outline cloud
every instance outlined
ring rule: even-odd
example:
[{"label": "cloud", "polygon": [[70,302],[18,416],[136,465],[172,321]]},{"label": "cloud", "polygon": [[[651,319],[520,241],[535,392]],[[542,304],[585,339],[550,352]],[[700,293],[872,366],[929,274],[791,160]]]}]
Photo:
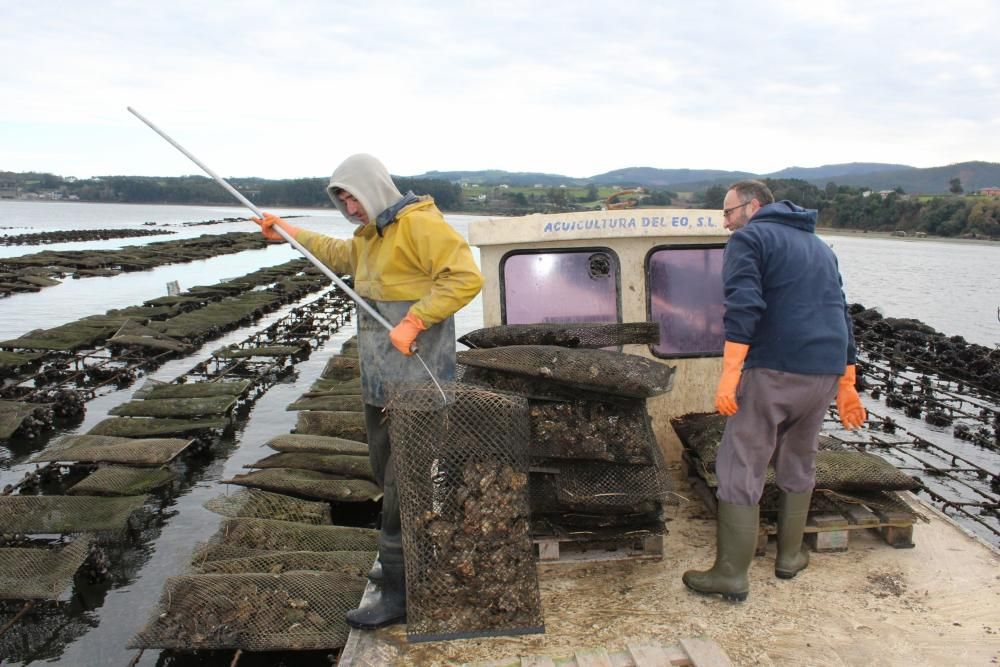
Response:
[{"label": "cloud", "polygon": [[278,178],[326,175],[347,154],[364,151],[379,155],[395,173],[493,168],[587,176],[626,166],[713,168],[766,172],[789,166],[865,160],[929,166],[973,159],[993,159],[1000,151],[1000,85],[996,67],[1000,52],[990,28],[1000,19],[1000,7],[985,0],[920,6],[899,2],[705,2],[694,6],[629,0],[616,4],[558,1],[543,4],[524,2],[194,2],[187,0],[144,6],[99,0],[90,3],[58,2],[8,7],[0,31],[0,61],[13,64],[0,73],[0,94],[6,102],[0,120],[0,169],[50,171],[81,176],[114,173],[165,175],[193,172],[197,169],[124,111],[132,104],[222,174]]}]

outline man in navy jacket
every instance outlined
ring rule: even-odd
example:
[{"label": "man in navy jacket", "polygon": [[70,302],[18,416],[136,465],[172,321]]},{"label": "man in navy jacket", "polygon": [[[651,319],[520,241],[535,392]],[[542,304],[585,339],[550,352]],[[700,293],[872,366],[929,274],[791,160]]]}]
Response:
[{"label": "man in navy jacket", "polygon": [[789,201],[775,202],[769,188],[759,181],[740,181],[727,190],[723,214],[725,227],[733,232],[725,251],[723,269],[725,298],[723,371],[716,394],[716,409],[728,417],[716,463],[719,501],[716,562],[710,570],[684,572],[683,583],[696,592],[721,594],[725,599],[741,601],[748,597],[748,571],[756,546],[760,499],[769,462],[774,461],[776,484],[782,490],[778,521],[778,550],[775,575],[789,580],[808,565],[808,552],[802,550],[802,538],[814,483],[818,435],[826,410],[835,396],[844,428],[858,428],[868,418],[855,389],[855,343],[836,258],[829,246],[815,235],[817,212],[801,208]]}]

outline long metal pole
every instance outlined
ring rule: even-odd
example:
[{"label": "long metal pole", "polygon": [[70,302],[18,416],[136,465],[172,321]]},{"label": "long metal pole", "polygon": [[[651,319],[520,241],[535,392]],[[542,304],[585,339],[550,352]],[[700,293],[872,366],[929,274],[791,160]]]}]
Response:
[{"label": "long metal pole", "polygon": [[[299,251],[314,265],[328,277],[353,300],[388,330],[392,330],[393,326],[328,267],[321,262],[282,228],[276,225],[271,228]],[[132,107],[127,107],[128,111],[152,129],[197,165],[259,218],[263,217],[263,212],[255,205],[225,180]]]},{"label": "long metal pole", "polygon": [[[341,289],[359,306],[363,308],[389,332],[394,327],[376,310],[361,297],[328,267],[321,262],[301,244],[279,226],[275,225],[271,228],[276,230],[279,235],[294,247],[308,260],[336,284]],[[176,148],[198,166],[259,218],[263,217],[263,212],[241,193],[211,169],[135,109],[129,106],[127,110]],[[433,373],[414,348],[414,355],[421,363],[444,398],[444,393]]]}]

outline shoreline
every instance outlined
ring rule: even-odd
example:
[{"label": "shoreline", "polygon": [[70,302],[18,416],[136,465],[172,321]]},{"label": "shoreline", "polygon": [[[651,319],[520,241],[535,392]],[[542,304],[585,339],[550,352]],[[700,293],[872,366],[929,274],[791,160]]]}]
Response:
[{"label": "shoreline", "polygon": [[817,227],[815,231],[816,235],[829,236],[858,237],[893,240],[908,242],[926,242],[930,241],[947,243],[970,244],[986,245],[991,246],[1000,245],[1000,240],[994,239],[972,239],[952,237],[945,237],[929,235],[922,237],[918,237],[910,235],[905,236],[896,236],[893,232],[871,231],[840,228]]}]

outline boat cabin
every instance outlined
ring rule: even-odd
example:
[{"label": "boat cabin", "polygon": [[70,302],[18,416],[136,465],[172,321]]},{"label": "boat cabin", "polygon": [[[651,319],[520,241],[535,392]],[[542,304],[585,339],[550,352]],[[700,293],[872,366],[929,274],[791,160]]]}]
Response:
[{"label": "boat cabin", "polygon": [[631,209],[531,215],[518,218],[496,218],[474,221],[469,226],[469,242],[481,250],[480,262],[485,281],[482,293],[484,326],[554,322],[584,322],[613,323],[651,321],[660,323],[659,345],[628,345],[621,351],[650,358],[676,367],[672,391],[646,401],[656,437],[667,461],[679,460],[681,447],[668,419],[689,413],[714,411],[715,388],[721,368],[721,357],[724,343],[722,269],[723,250],[729,235],[719,210],[693,209]]}]

